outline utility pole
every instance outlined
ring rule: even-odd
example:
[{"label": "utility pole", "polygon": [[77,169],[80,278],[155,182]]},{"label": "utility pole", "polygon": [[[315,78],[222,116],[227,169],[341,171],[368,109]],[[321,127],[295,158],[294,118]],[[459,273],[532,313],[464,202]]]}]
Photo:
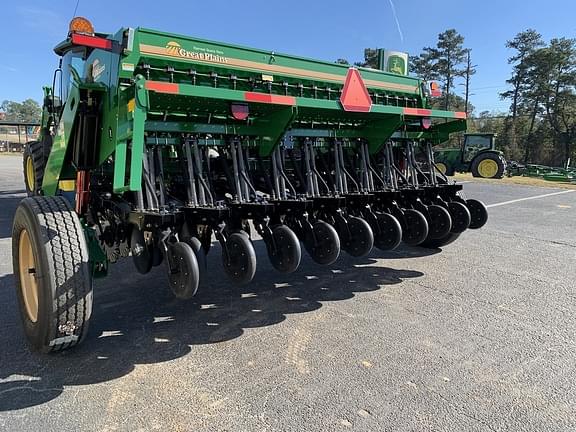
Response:
[{"label": "utility pole", "polygon": [[471,75],[475,74],[477,65],[472,65],[471,60],[471,49],[467,49],[467,56],[465,74],[465,111],[468,116],[469,112],[469,100],[470,92],[469,94],[470,87]]}]

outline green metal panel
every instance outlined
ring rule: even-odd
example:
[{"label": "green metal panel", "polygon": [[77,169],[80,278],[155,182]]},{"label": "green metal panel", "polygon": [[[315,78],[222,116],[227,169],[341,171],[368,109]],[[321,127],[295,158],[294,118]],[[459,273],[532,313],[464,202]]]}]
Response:
[{"label": "green metal panel", "polygon": [[63,113],[53,140],[52,149],[48,159],[44,174],[42,188],[44,195],[52,196],[56,194],[68,146],[72,129],[79,104],[80,96],[80,91],[77,84],[73,83],[71,87],[68,99],[64,107]]},{"label": "green metal panel", "polygon": [[[192,64],[216,67],[224,72],[244,70],[257,72],[275,77],[305,79],[321,82],[343,83],[348,70],[348,66],[322,61],[230,44],[211,41],[141,28],[135,30],[133,51],[123,63],[137,65],[140,59],[144,57],[162,65],[175,65],[180,64],[188,67]],[[405,77],[365,68],[359,68],[368,88],[377,88],[384,84],[389,90],[401,93],[420,94],[419,80],[412,77]]]},{"label": "green metal panel", "polygon": [[[125,115],[131,116],[131,120],[126,120],[130,124],[126,125],[127,129],[122,131],[121,137],[123,141],[117,142],[114,166],[113,185],[114,192],[118,193],[130,190],[137,191],[141,189],[142,167],[142,160],[144,149],[146,115],[149,104],[148,92],[144,88],[144,80],[140,77],[136,81],[132,90],[134,91],[133,106],[130,113]],[[128,96],[130,90],[126,90],[126,94],[122,95],[124,101]]]}]

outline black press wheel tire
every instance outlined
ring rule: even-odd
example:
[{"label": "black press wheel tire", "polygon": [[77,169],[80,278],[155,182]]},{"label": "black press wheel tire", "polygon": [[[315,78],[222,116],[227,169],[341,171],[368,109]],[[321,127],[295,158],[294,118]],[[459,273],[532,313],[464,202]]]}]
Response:
[{"label": "black press wheel tire", "polygon": [[457,240],[462,233],[451,233],[442,238],[438,239],[427,239],[419,246],[427,248],[436,249],[448,245],[453,242]]},{"label": "black press wheel tire", "polygon": [[23,155],[23,168],[26,190],[28,196],[38,195],[42,184],[46,162],[44,155],[43,146],[41,142],[35,141],[27,143]]},{"label": "black press wheel tire", "polygon": [[196,293],[198,289],[200,276],[197,259],[193,249],[188,243],[182,242],[176,242],[168,246],[168,253],[171,259],[166,261],[172,263],[168,270],[169,272],[168,276],[171,289],[176,298],[183,300],[187,300],[193,297]]},{"label": "black press wheel tire", "polygon": [[428,236],[429,229],[427,220],[421,212],[413,209],[405,209],[403,212],[402,237],[402,241],[409,246],[415,246],[421,244]]},{"label": "black press wheel tire", "polygon": [[[474,177],[489,178],[499,179],[503,177],[506,167],[506,162],[500,155],[493,153],[486,153],[476,156],[472,161],[470,169],[472,174]],[[484,165],[489,166],[485,169]]]},{"label": "black press wheel tire", "polygon": [[354,257],[360,257],[368,255],[372,249],[374,244],[374,235],[371,227],[364,219],[354,216],[347,217],[348,229],[350,234],[346,240],[342,240],[341,248]]},{"label": "black press wheel tire", "polygon": [[320,220],[312,225],[312,232],[305,232],[304,245],[312,260],[321,265],[329,265],[334,263],[339,257],[341,246],[340,239],[337,232],[333,226],[324,221]]},{"label": "black press wheel tire", "polygon": [[41,352],[61,351],[78,344],[85,338],[92,309],[92,282],[87,243],[80,220],[63,197],[47,197],[37,196],[24,199],[17,208],[13,223],[12,236],[13,264],[16,282],[16,288],[25,335],[32,349]]},{"label": "black press wheel tire", "polygon": [[378,234],[374,237],[374,246],[383,251],[395,250],[400,244],[402,240],[402,230],[400,222],[393,215],[386,213],[377,213]]},{"label": "black press wheel tire", "polygon": [[222,251],[222,260],[225,272],[231,281],[240,285],[248,284],[254,277],[256,270],[256,254],[254,248],[250,239],[246,232],[238,231],[230,234],[226,240],[226,245]]},{"label": "black press wheel tire", "polygon": [[450,214],[448,210],[438,205],[433,204],[428,206],[428,232],[427,239],[436,239],[445,237],[452,229],[452,219]]},{"label": "black press wheel tire", "polygon": [[196,237],[188,237],[181,240],[186,243],[193,249],[198,265],[199,272],[200,278],[200,285],[206,280],[207,264],[207,260],[206,253],[202,245],[200,240]]},{"label": "black press wheel tire", "polygon": [[452,226],[451,233],[461,233],[465,231],[470,225],[471,221],[471,215],[469,210],[465,205],[458,201],[453,201],[448,203],[448,209],[450,213],[452,220]]},{"label": "black press wheel tire", "polygon": [[482,202],[478,200],[472,199],[466,200],[466,205],[471,215],[471,221],[469,227],[471,229],[478,229],[482,227],[487,223],[488,219],[488,211],[486,205]]},{"label": "black press wheel tire", "polygon": [[272,234],[275,247],[268,243],[266,244],[269,258],[271,263],[275,269],[282,273],[292,273],[298,268],[301,260],[301,248],[300,243],[295,233],[287,225],[278,225],[272,228]]}]

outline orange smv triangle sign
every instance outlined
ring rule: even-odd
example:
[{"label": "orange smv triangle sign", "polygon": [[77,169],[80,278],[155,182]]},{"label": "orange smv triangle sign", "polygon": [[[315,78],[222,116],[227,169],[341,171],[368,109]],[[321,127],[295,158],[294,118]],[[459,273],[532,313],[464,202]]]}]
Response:
[{"label": "orange smv triangle sign", "polygon": [[345,111],[356,112],[370,112],[372,104],[371,98],[366,88],[359,71],[355,68],[350,68],[348,72],[340,99],[340,101]]}]

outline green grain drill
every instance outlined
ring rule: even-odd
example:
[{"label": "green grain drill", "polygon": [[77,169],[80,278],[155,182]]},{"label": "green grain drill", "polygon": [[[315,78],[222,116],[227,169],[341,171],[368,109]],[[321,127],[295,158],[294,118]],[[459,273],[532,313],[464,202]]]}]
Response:
[{"label": "green grain drill", "polygon": [[76,345],[85,337],[92,308],[92,279],[107,275],[109,264],[130,255],[137,271],[144,274],[164,262],[170,287],[177,298],[188,299],[196,293],[206,271],[206,256],[215,238],[220,244],[222,268],[233,283],[248,284],[256,273],[256,257],[252,241],[256,233],[262,240],[273,268],[286,274],[298,270],[303,248],[314,262],[325,265],[334,263],[342,251],[359,258],[374,249],[391,251],[401,243],[439,248],[453,241],[468,228],[481,228],[488,218],[483,203],[462,198],[460,185],[450,183],[435,165],[432,146],[467,127],[464,113],[430,109],[430,97],[435,97],[436,87],[416,78],[374,69],[353,67],[140,28],[125,28],[114,34],[96,34],[87,19],[74,18],[67,38],[54,49],[61,58],[51,87],[45,87],[41,138],[28,144],[23,162],[28,197],[19,204],[13,226],[13,257],[17,288],[26,335],[33,350],[57,351]]}]

